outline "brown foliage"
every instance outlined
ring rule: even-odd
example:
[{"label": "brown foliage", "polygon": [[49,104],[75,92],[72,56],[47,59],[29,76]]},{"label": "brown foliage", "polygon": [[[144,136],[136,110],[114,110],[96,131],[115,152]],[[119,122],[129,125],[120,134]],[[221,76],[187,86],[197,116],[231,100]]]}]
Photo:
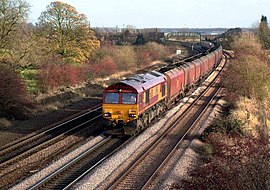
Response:
[{"label": "brown foliage", "polygon": [[159,44],[155,42],[149,42],[151,43],[147,43],[146,46],[148,50],[150,53],[152,60],[164,59],[168,53],[169,52],[168,48],[167,48],[163,45]]},{"label": "brown foliage", "polygon": [[117,71],[117,66],[113,59],[110,57],[103,57],[98,64],[93,64],[89,65],[90,69],[90,70],[93,74],[93,77],[105,77],[114,73]]},{"label": "brown foliage", "polygon": [[137,68],[148,66],[151,62],[155,60],[162,59],[169,53],[168,48],[162,45],[153,42],[143,46],[117,46],[105,45],[94,54],[96,55],[92,57],[90,63],[91,67],[89,71],[92,77],[95,76],[102,77],[107,76],[114,73],[118,71],[122,71],[133,70]]},{"label": "brown foliage", "polygon": [[46,60],[49,62],[44,63],[40,69],[39,72],[39,76],[40,84],[43,90],[47,91],[48,90],[55,90],[60,87],[65,86],[73,86],[79,84],[85,80],[86,78],[86,73],[83,67],[81,66],[76,66],[64,63],[60,60],[54,59],[54,63],[50,63],[50,60]]},{"label": "brown foliage", "polygon": [[146,66],[150,64],[152,60],[151,54],[150,53],[146,47],[147,46],[139,46],[135,48],[137,62],[139,67],[141,67]]},{"label": "brown foliage", "polygon": [[229,137],[225,134],[217,133],[211,133],[205,141],[213,145],[214,153],[207,157],[205,164],[198,167],[190,173],[190,178],[182,181],[181,185],[177,185],[177,188],[183,187],[185,189],[270,189],[270,160],[269,162],[270,152],[269,143],[260,138],[256,139],[247,136],[242,138],[236,137]]},{"label": "brown foliage", "polygon": [[4,64],[0,64],[0,79],[1,77],[0,84],[0,117],[12,118],[19,119],[24,119],[28,113],[27,108],[29,106],[30,106],[27,92],[26,87],[22,80],[19,76],[20,75],[8,66]]},{"label": "brown foliage", "polygon": [[133,47],[129,46],[122,46],[117,49],[116,54],[113,55],[113,58],[115,62],[120,70],[127,70],[137,68],[136,57],[136,55],[134,51]]},{"label": "brown foliage", "polygon": [[227,89],[231,92],[248,97],[252,97],[260,100],[264,100],[268,97],[270,82],[270,68],[269,61],[267,57],[261,49],[261,45],[252,38],[243,37],[236,41],[234,45],[235,51],[235,55],[236,59],[232,60],[227,70],[224,75],[224,84]]}]

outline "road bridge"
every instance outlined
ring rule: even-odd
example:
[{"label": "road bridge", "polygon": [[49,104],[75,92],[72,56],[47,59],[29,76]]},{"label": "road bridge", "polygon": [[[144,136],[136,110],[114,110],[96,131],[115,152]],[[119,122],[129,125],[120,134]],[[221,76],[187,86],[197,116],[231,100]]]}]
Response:
[{"label": "road bridge", "polygon": [[194,32],[169,32],[171,33],[167,33],[165,36],[166,39],[171,41],[175,41],[190,42],[199,42],[201,41],[201,37],[202,37],[200,33]]}]

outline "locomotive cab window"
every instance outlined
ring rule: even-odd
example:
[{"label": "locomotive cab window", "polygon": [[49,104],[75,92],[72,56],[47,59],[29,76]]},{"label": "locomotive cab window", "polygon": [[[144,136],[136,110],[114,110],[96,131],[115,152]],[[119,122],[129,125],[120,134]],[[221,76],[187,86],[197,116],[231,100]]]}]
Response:
[{"label": "locomotive cab window", "polygon": [[119,94],[117,93],[106,93],[105,96],[105,103],[110,104],[118,104],[119,102]]},{"label": "locomotive cab window", "polygon": [[149,90],[147,90],[146,93],[146,103],[149,103],[149,98],[150,98],[149,94]]},{"label": "locomotive cab window", "polygon": [[139,97],[139,104],[143,103],[143,94],[140,94]]},{"label": "locomotive cab window", "polygon": [[137,97],[135,93],[123,93],[122,96],[122,103],[125,104],[136,104],[136,98],[137,100],[136,96]]},{"label": "locomotive cab window", "polygon": [[163,86],[162,84],[162,97],[165,96],[166,87],[165,83]]}]

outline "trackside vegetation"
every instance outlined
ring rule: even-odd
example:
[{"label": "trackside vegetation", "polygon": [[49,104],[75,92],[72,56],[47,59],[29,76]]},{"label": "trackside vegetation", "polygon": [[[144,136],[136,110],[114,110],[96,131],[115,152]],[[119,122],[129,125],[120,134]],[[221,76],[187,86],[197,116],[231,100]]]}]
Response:
[{"label": "trackside vegetation", "polygon": [[168,47],[154,42],[151,42],[144,45],[133,46],[129,45],[114,46],[105,43],[101,44],[95,32],[91,27],[86,15],[78,12],[75,7],[59,1],[51,2],[41,14],[38,19],[37,23],[28,23],[27,17],[30,5],[24,0],[0,0],[0,67],[1,71],[0,90],[0,118],[17,119],[23,119],[29,117],[33,113],[37,113],[36,106],[38,103],[36,97],[43,94],[50,94],[60,91],[65,88],[76,87],[86,83],[98,77],[106,77],[110,75],[121,71],[134,70],[148,66],[152,61],[164,58],[170,53]]},{"label": "trackside vegetation", "polygon": [[194,169],[189,172],[189,177],[178,183],[172,184],[172,189],[270,189],[270,132],[270,64],[269,55],[265,49],[265,45],[260,43],[260,37],[253,35],[244,35],[233,40],[232,48],[234,52],[234,58],[230,61],[227,69],[223,76],[223,84],[225,88],[227,105],[225,111],[221,117],[216,119],[204,132],[201,138],[204,143],[204,145],[198,149],[200,153],[202,162]]}]

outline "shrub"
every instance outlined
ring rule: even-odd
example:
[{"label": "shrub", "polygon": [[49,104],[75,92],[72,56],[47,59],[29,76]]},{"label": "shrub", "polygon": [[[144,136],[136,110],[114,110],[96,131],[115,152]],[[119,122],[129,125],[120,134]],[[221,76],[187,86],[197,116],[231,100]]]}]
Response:
[{"label": "shrub", "polygon": [[29,96],[27,92],[26,87],[23,81],[20,77],[20,75],[7,65],[3,64],[0,64],[0,79],[1,77],[0,84],[0,117],[12,118],[19,119],[25,119],[27,115],[28,113],[29,115],[28,109],[30,105],[31,107],[30,103]]},{"label": "shrub", "polygon": [[89,65],[90,69],[89,69],[93,76],[94,77],[105,77],[114,73],[117,71],[117,66],[112,58],[113,57],[105,57],[101,59],[99,63],[91,64]]},{"label": "shrub", "polygon": [[115,56],[116,51],[117,51],[115,46],[114,46],[107,44],[103,46],[101,47],[103,48],[98,49],[95,53],[91,58],[90,62],[93,63],[99,63],[101,62],[103,58],[108,57],[113,57],[114,54]]},{"label": "shrub", "polygon": [[79,84],[85,80],[86,78],[86,73],[83,67],[81,66],[76,66],[68,64],[62,63],[55,64],[47,63],[43,64],[39,71],[39,79],[41,87],[44,91],[51,90],[55,90],[63,86],[73,86]]},{"label": "shrub", "polygon": [[138,66],[139,67],[148,66],[151,62],[151,57],[150,53],[147,49],[146,46],[138,46],[136,47],[135,48],[136,58]]},{"label": "shrub", "polygon": [[236,138],[216,133],[212,133],[206,140],[214,147],[214,153],[208,157],[206,163],[198,167],[194,170],[190,172],[190,177],[184,180],[179,184],[175,185],[176,189],[181,187],[185,189],[270,189],[270,161],[269,163],[270,150],[269,146],[258,139],[252,139],[248,137],[242,138]]},{"label": "shrub", "polygon": [[120,70],[127,70],[137,68],[136,57],[135,51],[134,51],[133,47],[129,46],[122,46],[118,48],[116,52],[113,56],[113,59],[117,66]]},{"label": "shrub", "polygon": [[147,49],[150,53],[151,59],[154,60],[163,59],[167,56],[169,52],[168,48],[167,48],[163,45],[159,44],[155,42],[150,42],[146,44]]},{"label": "shrub", "polygon": [[232,60],[224,76],[223,84],[229,91],[243,96],[255,98],[259,100],[265,100],[269,93],[270,79],[270,71],[269,64],[267,64],[268,58],[264,54],[260,48],[260,45],[256,41],[252,40],[250,41],[244,37],[243,37],[236,41],[234,46],[235,48],[236,59]]},{"label": "shrub", "polygon": [[207,137],[208,135],[212,133],[219,133],[231,135],[235,135],[239,136],[243,135],[243,127],[245,123],[240,119],[236,118],[231,115],[228,115],[230,116],[219,118],[217,118],[210,126],[205,129],[202,135],[202,139],[208,138]]}]

